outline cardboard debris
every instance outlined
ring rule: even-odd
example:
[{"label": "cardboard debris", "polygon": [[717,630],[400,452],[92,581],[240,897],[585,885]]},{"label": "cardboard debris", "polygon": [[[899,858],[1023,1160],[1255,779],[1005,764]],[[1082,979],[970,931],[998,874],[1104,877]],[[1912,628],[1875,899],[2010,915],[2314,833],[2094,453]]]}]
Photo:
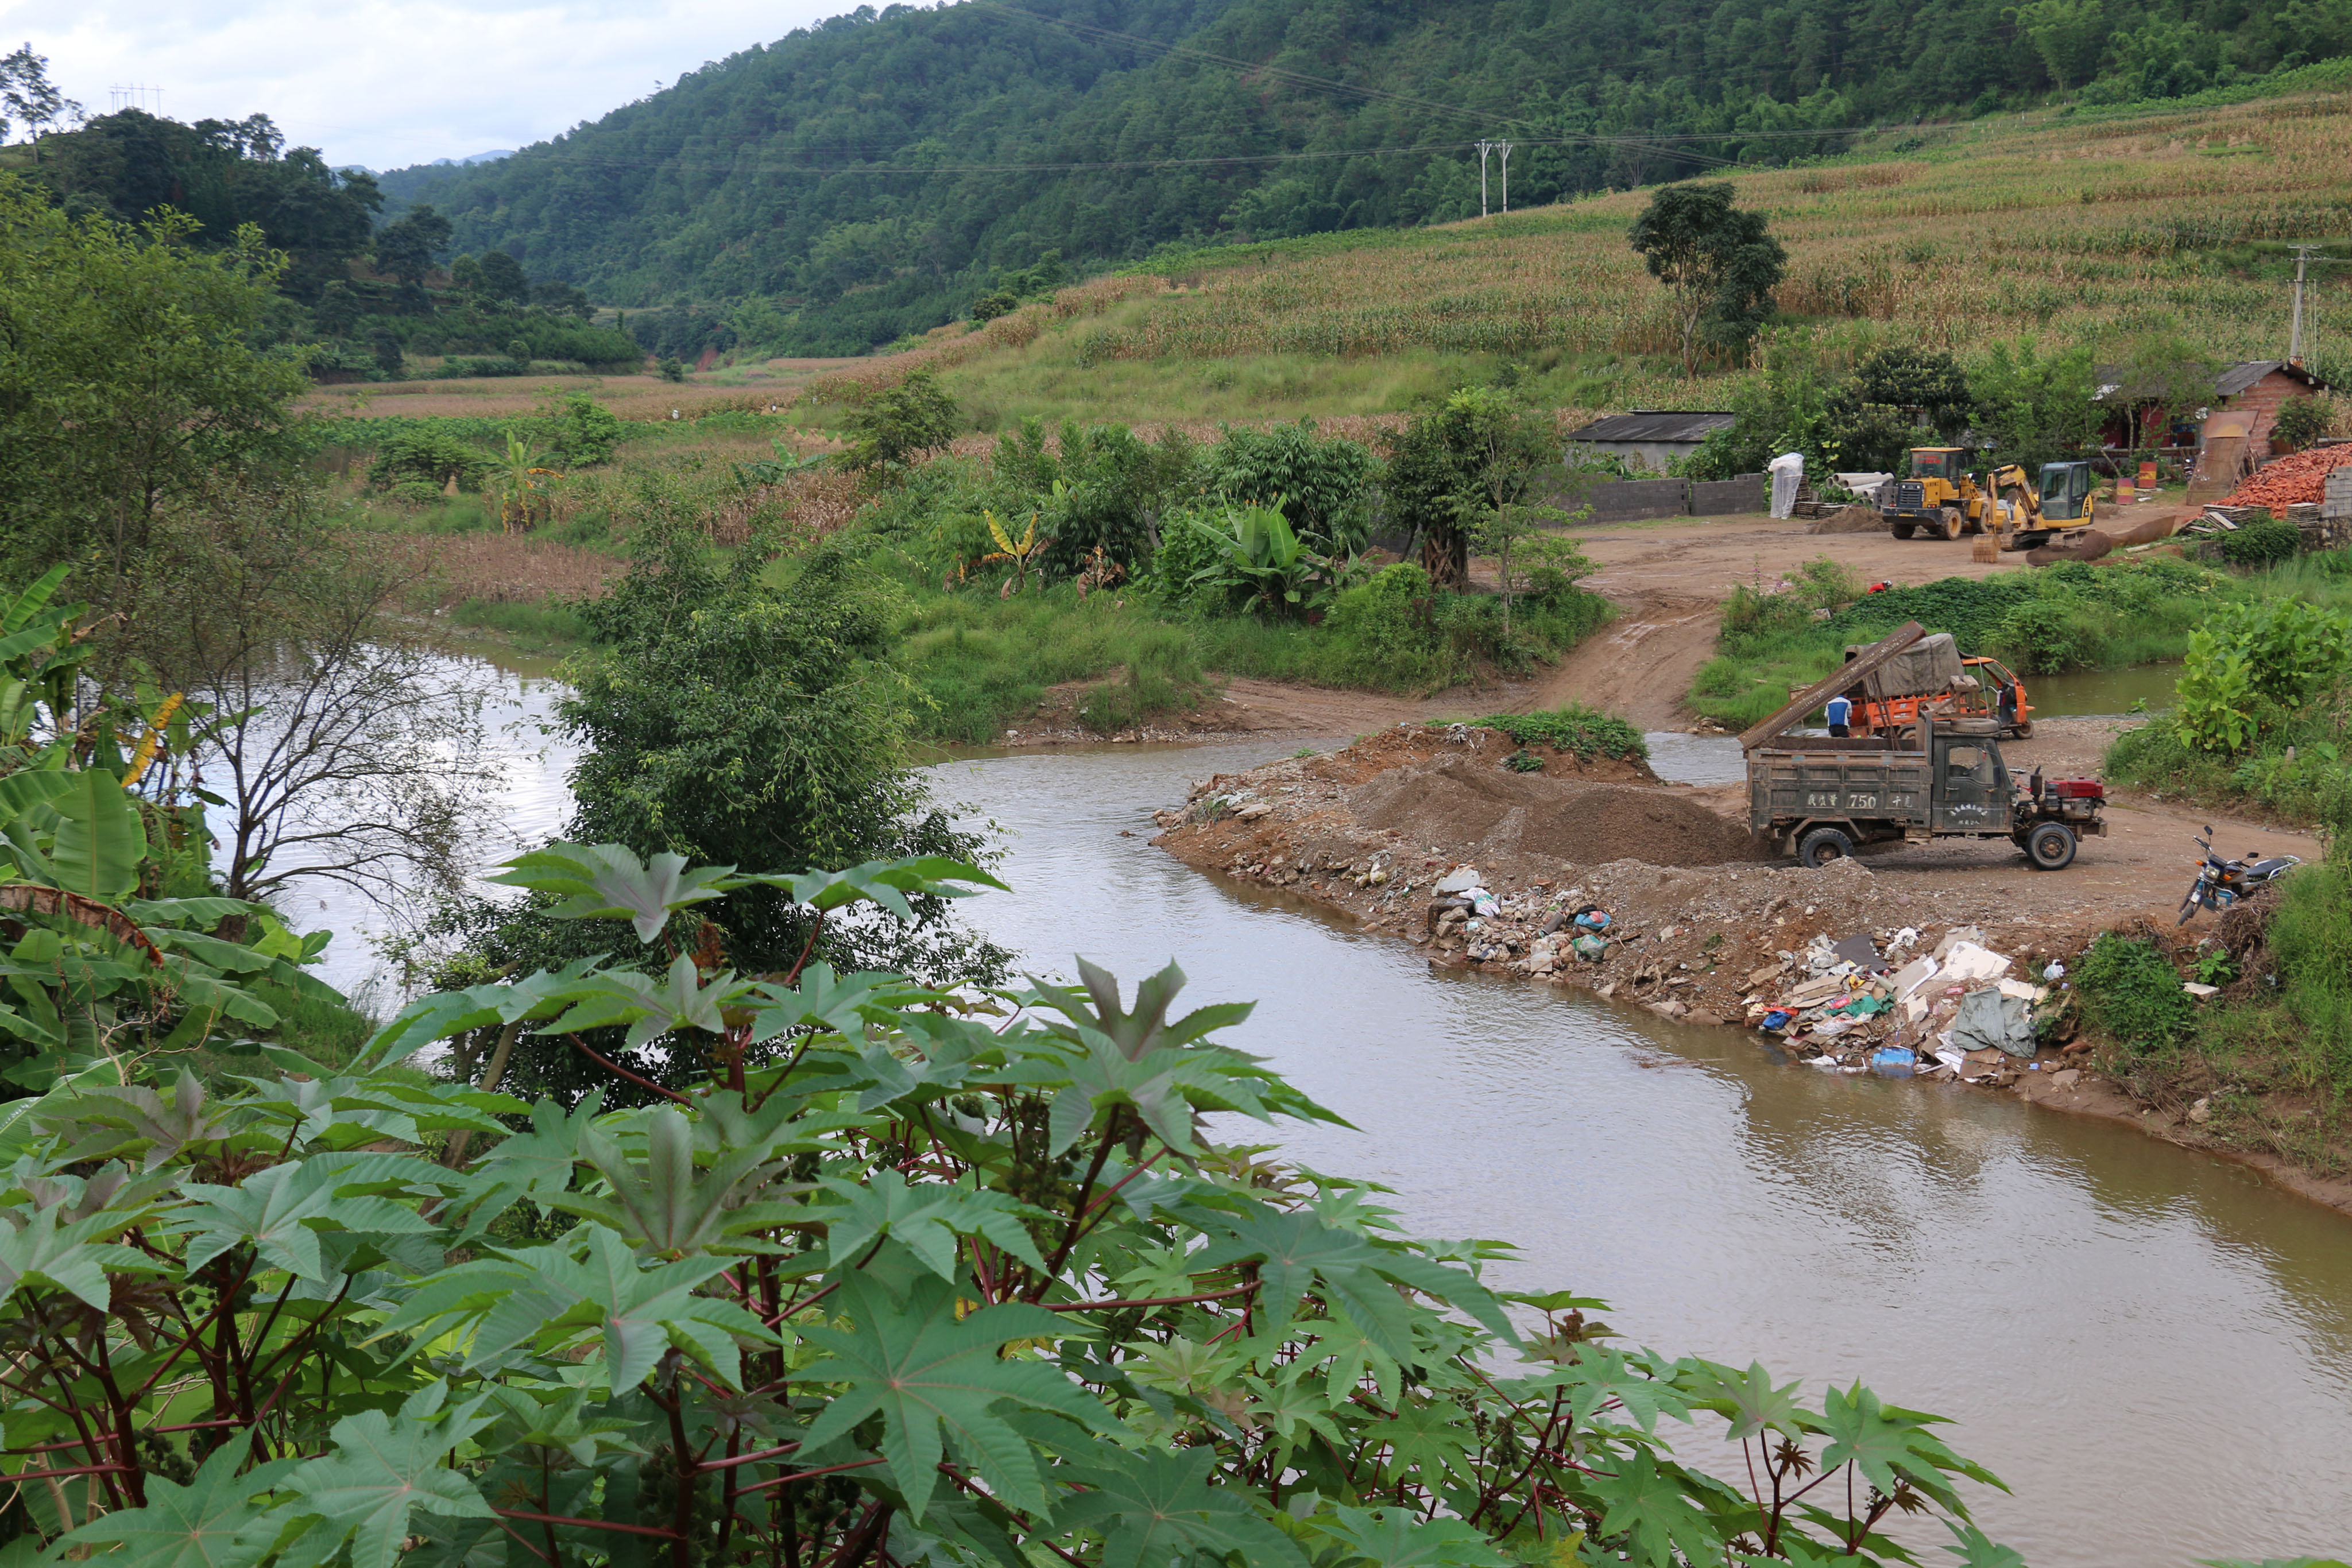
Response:
[{"label": "cardboard debris", "polygon": [[1992,952],[1972,941],[1954,942],[1941,956],[1943,978],[1960,984],[1972,979],[1993,979],[2009,968],[2011,961],[2007,956]]}]

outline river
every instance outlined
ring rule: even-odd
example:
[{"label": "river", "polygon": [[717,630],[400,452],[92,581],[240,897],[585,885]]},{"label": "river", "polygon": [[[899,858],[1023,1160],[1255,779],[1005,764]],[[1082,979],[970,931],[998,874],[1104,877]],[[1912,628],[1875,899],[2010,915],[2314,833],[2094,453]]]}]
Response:
[{"label": "river", "polygon": [[[2039,1568],[2103,1568],[2352,1548],[2352,1220],[2270,1186],[2241,1166],[1987,1092],[1788,1070],[1743,1032],[1677,1027],[1643,1011],[1521,984],[1431,970],[1409,946],[1359,932],[1297,897],[1192,872],[1149,845],[1152,810],[1184,798],[1189,780],[1295,749],[1297,740],[1198,748],[1124,747],[972,755],[931,768],[938,791],[1006,830],[1008,893],[968,902],[965,915],[1042,973],[1067,973],[1079,952],[1133,983],[1174,956],[1192,978],[1181,1005],[1256,998],[1258,1010],[1230,1035],[1350,1120],[1356,1130],[1284,1127],[1263,1135],[1305,1164],[1386,1183],[1406,1223],[1425,1235],[1506,1237],[1523,1251],[1493,1275],[1513,1288],[1570,1287],[1612,1301],[1608,1321],[1631,1343],[1768,1367],[1809,1387],[1862,1378],[1890,1401],[1955,1417],[1948,1439],[2016,1489],[1974,1500],[1980,1521]],[[526,728],[510,732],[509,831],[518,840],[561,824],[564,757]],[[500,721],[527,726],[548,710],[551,689],[519,679]],[[1702,1465],[1727,1461],[1731,1451],[1695,1433],[1683,1450]],[[1924,1562],[1943,1562],[1941,1531],[1913,1532]],[[329,979],[367,970],[363,953],[339,955]]]}]

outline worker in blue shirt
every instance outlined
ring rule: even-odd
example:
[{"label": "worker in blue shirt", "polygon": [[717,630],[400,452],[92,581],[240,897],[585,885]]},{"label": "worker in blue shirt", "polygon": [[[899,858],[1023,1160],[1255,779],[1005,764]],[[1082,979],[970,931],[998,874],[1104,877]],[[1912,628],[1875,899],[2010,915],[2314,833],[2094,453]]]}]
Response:
[{"label": "worker in blue shirt", "polygon": [[1825,706],[1824,711],[1830,736],[1833,737],[1847,737],[1851,735],[1850,721],[1853,705],[1845,695],[1840,694],[1831,698]]}]

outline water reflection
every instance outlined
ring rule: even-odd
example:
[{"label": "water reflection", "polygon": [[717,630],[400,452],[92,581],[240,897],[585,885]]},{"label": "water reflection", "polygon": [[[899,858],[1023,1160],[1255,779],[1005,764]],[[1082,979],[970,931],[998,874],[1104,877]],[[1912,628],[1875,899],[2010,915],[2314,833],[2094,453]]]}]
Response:
[{"label": "water reflection", "polygon": [[[1512,1286],[1570,1285],[1611,1299],[1628,1337],[1822,1380],[1865,1378],[1888,1397],[1958,1417],[1954,1443],[2009,1479],[2018,1495],[1983,1500],[1987,1525],[2042,1568],[2338,1549],[2352,1537],[2352,1234],[2343,1218],[2269,1188],[2243,1169],[1989,1093],[1787,1070],[1740,1035],[1675,1026],[1644,1012],[1479,977],[1432,973],[1411,947],[1349,929],[1294,896],[1191,873],[1147,844],[1150,810],[1183,798],[1185,780],[1251,765],[1288,746],[988,756],[936,768],[942,794],[982,801],[1012,833],[1005,875],[1016,890],[964,906],[972,917],[1046,972],[1082,951],[1132,980],[1175,956],[1192,979],[1186,1000],[1260,999],[1237,1037],[1360,1128],[1285,1132],[1296,1158],[1392,1185],[1410,1224],[1428,1234],[1507,1236],[1524,1254],[1498,1272]],[[1930,1561],[1939,1535],[1913,1537]]]},{"label": "water reflection", "polygon": [[[564,691],[549,664],[503,657],[495,660],[453,653],[447,661],[467,664],[496,687],[497,697],[483,707],[487,751],[504,766],[495,830],[478,857],[485,868],[523,848],[535,846],[558,834],[572,808],[565,781],[576,754],[574,747],[551,733],[555,703]],[[330,929],[336,934],[316,972],[326,982],[385,1011],[396,1004],[371,940],[390,929],[385,911],[341,883],[310,877],[290,882],[279,902],[289,919],[300,929]]]}]

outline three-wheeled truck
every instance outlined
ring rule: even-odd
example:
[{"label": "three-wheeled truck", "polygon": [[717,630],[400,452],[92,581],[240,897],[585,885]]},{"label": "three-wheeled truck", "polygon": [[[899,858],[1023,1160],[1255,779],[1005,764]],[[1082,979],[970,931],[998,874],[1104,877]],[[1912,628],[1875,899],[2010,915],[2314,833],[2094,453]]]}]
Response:
[{"label": "three-wheeled truck", "polygon": [[2104,835],[2104,787],[2095,780],[2043,781],[2038,771],[2026,783],[2012,779],[2000,747],[1997,719],[1943,719],[1923,713],[1908,728],[1859,737],[1790,736],[1788,729],[1833,695],[1860,687],[1869,696],[1874,674],[1925,634],[1913,622],[1864,652],[1741,737],[1748,763],[1751,833],[1769,846],[1815,868],[1869,845],[1949,837],[2010,838],[2037,869],[2056,871],[2073,862],[2081,835]]}]

